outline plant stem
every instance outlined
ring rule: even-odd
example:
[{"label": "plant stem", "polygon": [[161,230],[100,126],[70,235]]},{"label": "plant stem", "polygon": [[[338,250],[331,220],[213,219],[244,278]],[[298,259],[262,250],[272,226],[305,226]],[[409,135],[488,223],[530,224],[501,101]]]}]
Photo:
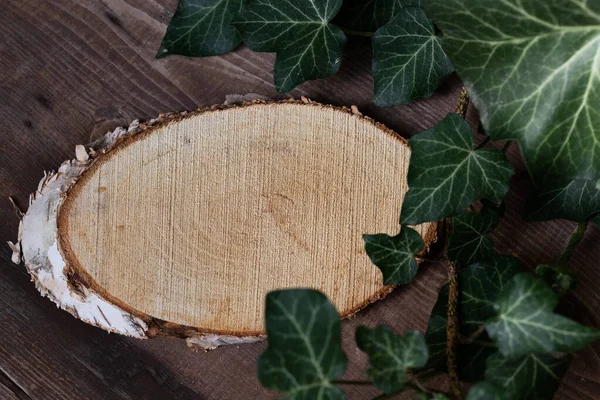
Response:
[{"label": "plant stem", "polygon": [[502,150],[502,153],[506,153],[509,148],[512,144],[512,140],[508,140],[505,144]]},{"label": "plant stem", "polygon": [[422,371],[414,375],[415,378],[426,381],[436,376],[444,374],[441,370],[432,369],[428,370]]},{"label": "plant stem", "polygon": [[463,118],[465,118],[467,111],[469,103],[469,97],[466,89],[463,85],[461,92],[459,96],[459,100],[456,108],[455,113],[459,115]]},{"label": "plant stem", "polygon": [[335,380],[331,382],[334,384],[343,385],[373,385],[373,381],[363,380]]},{"label": "plant stem", "polygon": [[427,388],[415,377],[416,378],[413,378],[414,385],[418,388],[418,390],[424,393],[425,393],[429,394],[433,392]]},{"label": "plant stem", "polygon": [[[458,265],[453,262],[449,262],[448,267],[448,279],[449,291],[446,332],[447,336],[446,345],[446,353],[448,373],[450,380],[452,394],[457,399],[462,399],[461,384],[458,376],[457,351],[459,340],[458,300],[459,295],[458,278]],[[459,101],[455,112],[463,118],[465,118],[467,112],[469,101],[468,93],[463,85],[459,98]],[[447,246],[449,233],[451,225],[451,218],[447,218],[445,226],[445,244],[446,248],[444,254],[447,254]]]},{"label": "plant stem", "polygon": [[451,389],[453,396],[457,399],[462,399],[462,395],[460,381],[458,376],[457,349],[459,340],[458,301],[459,290],[458,285],[458,268],[457,264],[453,262],[449,262],[448,269],[448,274],[449,296],[448,301],[447,324],[446,330],[447,338],[446,355],[447,359],[448,373],[451,384]]},{"label": "plant stem", "polygon": [[467,337],[462,337],[461,335],[460,342],[460,343],[465,344],[469,344],[474,343],[477,339],[485,330],[485,325],[481,325],[474,333]]},{"label": "plant stem", "polygon": [[557,263],[558,265],[563,267],[567,265],[569,260],[577,247],[583,238],[588,224],[588,220],[584,222],[580,222],[571,236]]},{"label": "plant stem", "polygon": [[491,139],[489,136],[486,136],[486,137],[479,145],[475,147],[475,150],[479,149],[485,146]]},{"label": "plant stem", "polygon": [[367,37],[372,37],[374,33],[374,32],[361,31],[353,30],[342,28],[342,30],[345,34],[349,35]]}]

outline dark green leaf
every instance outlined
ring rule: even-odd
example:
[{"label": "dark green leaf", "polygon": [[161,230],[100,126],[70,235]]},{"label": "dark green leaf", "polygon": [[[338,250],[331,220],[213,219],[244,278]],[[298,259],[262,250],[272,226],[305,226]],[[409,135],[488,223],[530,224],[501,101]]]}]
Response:
[{"label": "dark green leaf", "polygon": [[175,14],[170,22],[165,35],[156,56],[158,58],[173,54],[197,57],[219,55],[229,52],[239,44],[241,40],[240,35],[236,29],[230,25],[232,19],[236,17],[242,5],[242,0],[179,0]]},{"label": "dark green leaf", "polygon": [[549,286],[541,279],[529,273],[517,274],[504,288],[495,303],[498,310],[498,316],[490,320],[486,325],[487,333],[497,342],[500,352],[506,357],[517,357],[532,353],[544,353],[576,351],[586,346],[600,337],[600,330],[584,326],[563,316],[552,313],[558,302],[557,296]]},{"label": "dark green leaf", "polygon": [[339,316],[334,307],[321,292],[308,289],[290,289],[268,293],[266,301],[266,327],[268,339],[268,348],[261,356],[258,362],[258,373],[260,382],[264,386],[287,394],[287,399],[344,399],[344,393],[330,382],[342,375],[346,369],[347,361],[341,347],[341,333]]},{"label": "dark green leaf", "polygon": [[577,278],[576,272],[564,267],[556,265],[545,265],[543,264],[536,267],[536,274],[542,278],[550,286],[558,292],[559,296],[574,288],[576,284]]},{"label": "dark green leaf", "polygon": [[499,203],[507,193],[510,179],[514,172],[510,164],[500,151],[492,149],[473,150],[474,141],[473,135],[467,122],[456,114],[449,114],[446,118],[431,129],[412,137],[409,141],[412,151],[408,175],[409,190],[404,199],[401,215],[401,223],[413,225],[436,220],[459,213],[475,200],[483,197]]},{"label": "dark green leaf", "polygon": [[386,106],[406,104],[417,98],[430,97],[443,80],[453,72],[453,68],[441,47],[441,37],[436,36],[433,24],[426,16],[421,8],[409,7],[401,9],[397,16],[387,24],[378,30],[373,37],[373,52],[372,69],[375,89],[374,103],[379,106]]},{"label": "dark green leaf", "polygon": [[487,382],[479,382],[472,386],[465,400],[516,400],[510,397],[502,388],[498,387]]},{"label": "dark green leaf", "polygon": [[517,259],[509,256],[497,255],[489,262],[477,264],[473,264],[463,270],[459,271],[459,286],[461,289],[461,296],[459,318],[466,327],[464,334],[469,334],[476,330],[479,326],[484,324],[488,319],[496,313],[494,306],[498,296],[505,286],[518,271],[519,264]]},{"label": "dark green leaf", "polygon": [[[495,315],[494,304],[496,298],[504,286],[518,270],[518,261],[512,257],[497,255],[491,262],[479,264],[473,264],[459,271],[459,286],[461,290],[461,296],[459,300],[459,316],[461,334],[467,337],[474,333],[489,318]],[[425,337],[430,351],[430,366],[445,369],[446,333],[448,298],[448,285],[444,285],[441,289],[436,303],[431,313]],[[482,378],[487,357],[497,351],[486,343],[490,340],[483,334],[476,343],[468,344],[461,344],[459,350],[459,375],[463,381],[475,381]]]},{"label": "dark green leaf", "polygon": [[576,179],[590,179],[596,181],[600,176],[600,89],[600,2],[581,0],[457,0],[440,1],[426,0],[426,9],[429,17],[433,18],[444,34],[444,47],[470,94],[480,114],[486,130],[493,139],[518,139],[528,168],[538,187],[549,187]]},{"label": "dark green leaf", "polygon": [[424,242],[418,232],[408,226],[403,226],[400,233],[395,236],[390,236],[386,234],[363,235],[367,254],[371,260],[382,272],[385,285],[398,284],[404,284],[412,282],[416,274],[418,266],[414,256],[424,249]]},{"label": "dark green leaf", "polygon": [[483,262],[491,260],[494,255],[494,245],[493,241],[485,236],[495,228],[499,221],[498,215],[494,212],[476,213],[478,212],[471,212],[460,214],[452,219],[452,233],[449,238],[448,247],[448,256],[449,260],[457,262],[460,266],[465,266],[477,262]]},{"label": "dark green leaf", "polygon": [[435,393],[433,394],[421,392],[415,394],[417,400],[449,400],[447,396],[441,393]]},{"label": "dark green leaf", "polygon": [[490,338],[485,333],[481,335],[476,343],[466,344],[459,344],[459,350],[460,354],[458,363],[459,369],[459,376],[462,381],[469,382],[474,382],[483,378],[485,370],[486,362],[489,356],[497,352],[497,348],[493,344]]},{"label": "dark green leaf", "polygon": [[590,223],[591,222],[596,225],[596,226],[600,228],[600,215],[596,215],[590,219]]},{"label": "dark green leaf", "polygon": [[344,0],[341,9],[335,17],[333,23],[345,29],[350,30],[350,34],[354,31],[360,34],[372,33],[390,21],[399,12],[402,7],[421,7],[422,0]]},{"label": "dark green leaf", "polygon": [[504,215],[505,211],[505,202],[503,201],[499,203],[499,204],[486,199],[481,199],[482,207],[480,211],[482,213],[491,212],[495,212],[501,219]]},{"label": "dark green leaf", "polygon": [[277,53],[274,70],[275,86],[279,92],[287,92],[304,81],[330,76],[337,72],[341,63],[342,49],[346,39],[344,33],[336,26],[329,23],[340,7],[342,0],[246,0],[238,21],[233,24],[241,31],[246,46],[256,51]]},{"label": "dark green leaf", "polygon": [[569,357],[555,358],[551,356],[544,356],[531,354],[521,357],[508,359],[497,353],[488,358],[484,381],[501,389],[511,399],[534,400],[552,399],[562,377],[567,370],[570,362]]},{"label": "dark green leaf", "polygon": [[531,188],[531,193],[528,200],[526,213],[530,219],[543,221],[560,218],[567,219],[578,222],[583,222],[596,212],[600,211],[600,190],[596,189],[594,181],[588,180],[574,180],[561,187],[537,193],[534,187]]},{"label": "dark green leaf", "polygon": [[358,347],[369,355],[369,367],[366,374],[373,380],[375,386],[385,393],[391,393],[401,390],[404,386],[406,371],[410,368],[421,368],[425,366],[428,356],[428,349],[423,337],[418,331],[411,331],[401,335],[394,335],[390,327],[381,325],[375,328],[370,328],[361,326],[357,328],[356,339]]}]

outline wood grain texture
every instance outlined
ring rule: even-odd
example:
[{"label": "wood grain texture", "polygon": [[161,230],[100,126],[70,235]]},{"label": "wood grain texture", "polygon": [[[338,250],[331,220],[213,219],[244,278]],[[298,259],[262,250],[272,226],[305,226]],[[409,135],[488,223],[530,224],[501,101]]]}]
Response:
[{"label": "wood grain texture", "polygon": [[[313,103],[283,102],[201,111],[144,131],[96,160],[67,194],[59,216],[59,240],[68,265],[87,275],[122,308],[170,322],[198,328],[200,332],[245,336],[264,334],[264,299],[268,291],[293,287],[311,287],[326,293],[343,316],[348,316],[387,293],[380,270],[371,263],[364,250],[362,233],[398,234],[398,207],[408,189],[406,181],[410,151],[405,140],[390,130],[348,110]],[[428,244],[436,237],[436,223],[416,227]]]},{"label": "wood grain texture", "polygon": [[[165,110],[188,110],[223,102],[225,94],[254,92],[278,99],[272,84],[273,55],[253,53],[243,47],[225,56],[197,60],[175,57],[155,61],[153,57],[177,1],[135,0],[6,0],[0,18],[0,114],[4,120],[0,130],[0,240],[14,240],[18,222],[6,197],[11,194],[22,207],[41,177],[41,171],[55,168],[65,159],[74,157],[74,145],[84,143],[136,118],[148,119]],[[78,321],[39,295],[24,270],[11,264],[9,250],[2,246],[0,264],[0,370],[33,399],[240,399],[240,394],[249,399],[272,398],[276,395],[261,388],[256,378],[256,360],[266,343],[226,347],[204,354],[191,353],[182,340],[162,339],[139,341],[112,335]],[[357,104],[360,110],[407,137],[434,125],[455,107],[461,85],[454,76],[431,99],[402,107],[378,108],[371,104],[370,49],[358,48],[347,53],[338,76],[305,84],[291,93],[295,96],[305,95],[317,101],[339,105]],[[374,304],[343,324],[344,349],[350,360],[346,378],[364,379],[367,356],[355,347],[354,332],[357,325],[390,324],[398,333],[414,327],[424,332],[430,311],[446,275],[443,264],[423,264],[414,284],[397,289],[383,301]],[[524,269],[555,260],[575,225],[568,222],[528,223],[521,219],[527,190],[525,169],[514,146],[509,155],[518,170],[507,201],[507,214],[494,234],[499,251],[521,258]],[[600,328],[600,270],[596,264],[600,256],[600,230],[592,226],[570,262],[580,275],[579,286],[568,298],[567,311],[580,321]],[[600,398],[600,343],[579,351],[556,397],[577,400]],[[375,392],[364,387],[344,387],[350,399],[366,399]],[[471,109],[467,118],[475,125],[477,117]],[[11,392],[10,386],[0,383],[1,393]]]}]

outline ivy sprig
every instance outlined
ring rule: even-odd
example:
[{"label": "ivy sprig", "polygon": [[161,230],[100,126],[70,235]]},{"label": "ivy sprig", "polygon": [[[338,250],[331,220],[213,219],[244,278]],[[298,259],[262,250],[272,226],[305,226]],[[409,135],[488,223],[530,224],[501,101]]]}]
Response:
[{"label": "ivy sprig", "polygon": [[157,56],[180,55],[199,57],[223,54],[233,50],[242,40],[251,49],[258,52],[273,52],[277,54],[274,69],[274,83],[278,92],[285,93],[306,81],[323,78],[336,74],[340,67],[347,35],[373,37],[373,73],[375,85],[374,102],[381,106],[405,104],[417,98],[428,98],[454,69],[441,47],[441,38],[435,31],[433,23],[424,14],[421,0],[368,0],[364,2],[332,0],[181,0],[169,25]]},{"label": "ivy sprig", "polygon": [[[550,399],[568,367],[571,353],[600,338],[600,330],[583,325],[555,311],[561,296],[575,288],[576,272],[568,265],[590,222],[600,220],[600,3],[582,0],[358,0],[180,0],[157,55],[210,56],[232,51],[242,40],[252,50],[277,53],[273,77],[278,92],[287,92],[306,81],[331,76],[339,70],[346,41],[351,35],[370,38],[373,54],[374,103],[381,106],[405,104],[431,95],[454,69],[465,85],[456,112],[409,140],[412,152],[408,173],[408,191],[401,206],[399,234],[364,234],[366,256],[381,270],[384,284],[408,284],[417,278],[417,258],[425,246],[414,225],[441,220],[445,227],[443,255],[449,282],[441,288],[424,337],[414,330],[398,334],[388,327],[358,327],[356,344],[370,358],[365,381],[341,381],[346,365],[337,310],[322,293],[304,288],[271,292],[266,300],[266,323],[269,345],[259,361],[259,379],[264,386],[277,390],[290,399],[343,399],[343,385],[355,384],[372,385],[382,391],[381,399],[411,389],[419,399],[465,398],[464,382],[475,382],[466,399]],[[580,223],[556,262],[539,264],[535,273],[519,273],[518,260],[496,252],[490,235],[510,205],[505,200],[514,171],[505,154],[513,141],[519,144],[530,177],[530,190],[525,217],[540,221],[563,218]],[[484,140],[478,145],[465,117],[469,96],[479,113]],[[452,394],[436,391],[427,385],[426,379],[436,372],[449,373]]]}]

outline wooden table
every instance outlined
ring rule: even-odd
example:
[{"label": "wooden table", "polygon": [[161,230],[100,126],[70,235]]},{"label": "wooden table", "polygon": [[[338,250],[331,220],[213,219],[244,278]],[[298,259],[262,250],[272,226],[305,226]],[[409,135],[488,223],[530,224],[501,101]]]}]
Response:
[{"label": "wooden table", "polygon": [[[154,56],[177,0],[5,0],[0,17],[0,141],[0,241],[16,240],[18,221],[7,198],[11,195],[22,208],[26,208],[29,193],[35,190],[44,170],[55,169],[66,158],[74,158],[74,145],[86,143],[113,128],[137,119],[150,119],[160,112],[188,110],[223,102],[226,94],[252,92],[278,99],[272,81],[273,54],[254,53],[243,47],[226,56],[201,59],[174,57],[156,60]],[[78,321],[38,294],[23,267],[11,264],[9,247],[3,245],[0,254],[0,399],[242,399],[271,398],[275,394],[262,389],[256,378],[256,360],[266,343],[224,347],[206,354],[190,352],[183,340],[167,339],[137,340],[111,334]],[[382,122],[407,137],[429,128],[454,108],[461,82],[454,76],[430,99],[402,107],[378,108],[371,104],[370,49],[357,47],[348,53],[337,76],[303,85],[289,94],[338,105],[356,104],[362,112]],[[386,299],[371,306],[343,325],[345,351],[349,358],[348,379],[362,379],[366,366],[366,357],[354,344],[354,329],[361,324],[390,324],[398,333],[413,327],[424,332],[429,314],[445,276],[444,265],[422,264],[415,284],[397,289]],[[528,223],[521,220],[527,188],[526,173],[515,146],[509,154],[518,171],[507,199],[507,213],[494,235],[499,251],[519,257],[525,268],[554,261],[575,225],[569,222]],[[592,226],[572,259],[572,267],[581,273],[577,291],[568,297],[565,308],[580,321],[600,328],[600,245],[600,230]],[[558,399],[600,399],[600,341],[578,353],[559,391]],[[376,393],[367,388],[347,387],[349,399],[366,399]],[[476,114],[471,108],[468,119],[475,125]]]}]

